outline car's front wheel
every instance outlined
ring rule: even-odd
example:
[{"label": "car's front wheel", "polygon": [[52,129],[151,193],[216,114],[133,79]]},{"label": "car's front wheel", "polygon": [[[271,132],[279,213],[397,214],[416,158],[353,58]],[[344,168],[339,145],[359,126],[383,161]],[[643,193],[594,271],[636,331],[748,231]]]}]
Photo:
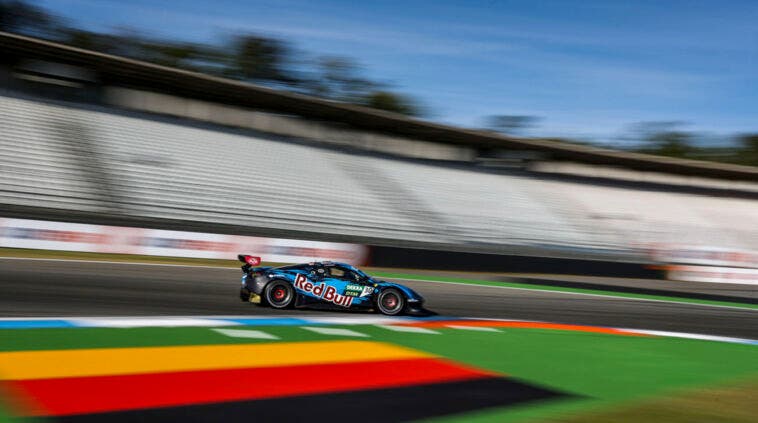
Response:
[{"label": "car's front wheel", "polygon": [[295,291],[291,284],[285,281],[276,280],[271,282],[266,286],[265,293],[265,298],[267,302],[271,307],[279,309],[287,308],[292,305],[295,297]]},{"label": "car's front wheel", "polygon": [[406,303],[405,298],[401,292],[393,288],[389,288],[380,292],[377,297],[376,304],[378,310],[383,314],[392,316],[400,314],[404,311]]}]

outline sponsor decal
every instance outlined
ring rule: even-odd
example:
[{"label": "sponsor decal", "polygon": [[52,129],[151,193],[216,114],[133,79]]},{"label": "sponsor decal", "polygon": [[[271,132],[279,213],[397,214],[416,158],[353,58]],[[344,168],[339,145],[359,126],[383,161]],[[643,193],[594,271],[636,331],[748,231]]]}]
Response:
[{"label": "sponsor decal", "polygon": [[169,238],[155,237],[144,237],[137,240],[136,245],[147,247],[166,248],[190,250],[203,251],[225,251],[230,252],[236,250],[237,246],[235,243],[191,239]]},{"label": "sponsor decal", "polygon": [[359,297],[361,294],[363,287],[359,285],[351,284],[346,285],[345,294],[346,296],[355,297]]},{"label": "sponsor decal", "polygon": [[373,293],[374,289],[375,288],[367,286],[352,284],[347,284],[345,295],[353,297],[365,297]]},{"label": "sponsor decal", "polygon": [[324,300],[343,307],[350,307],[353,300],[352,296],[339,294],[333,286],[330,286],[323,282],[318,284],[313,283],[308,281],[304,275],[298,274],[295,279],[294,286],[298,289],[314,295]]},{"label": "sponsor decal", "polygon": [[103,243],[108,240],[108,236],[103,234],[79,231],[43,229],[16,227],[9,227],[4,231],[3,236],[8,238],[47,241],[82,243],[89,243],[94,244]]},{"label": "sponsor decal", "polygon": [[703,265],[736,268],[758,268],[758,251],[743,251],[711,246],[682,246],[661,244],[653,246],[650,251],[652,258],[657,261],[672,264]]},{"label": "sponsor decal", "polygon": [[261,261],[260,257],[245,255],[244,258],[246,263],[251,266],[256,266],[260,265]]},{"label": "sponsor decal", "polygon": [[2,218],[0,222],[0,247],[101,252],[163,256],[228,259],[240,252],[254,251],[274,262],[295,262],[326,260],[338,260],[358,265],[365,261],[368,251],[367,246],[352,244],[229,235],[208,233],[173,231],[142,228],[80,224],[63,222]]},{"label": "sponsor decal", "polygon": [[270,246],[266,252],[270,255],[297,256],[304,257],[329,257],[338,260],[342,260],[354,262],[356,259],[357,254],[353,251],[339,249],[310,247],[288,246]]}]

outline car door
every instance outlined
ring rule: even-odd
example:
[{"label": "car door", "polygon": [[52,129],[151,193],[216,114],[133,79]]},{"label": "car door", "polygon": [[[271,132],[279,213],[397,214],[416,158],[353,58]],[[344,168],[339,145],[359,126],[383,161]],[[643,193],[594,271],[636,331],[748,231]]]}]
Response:
[{"label": "car door", "polygon": [[363,287],[355,283],[356,276],[348,269],[338,266],[327,266],[324,280],[326,287],[321,297],[323,301],[332,303],[339,306],[346,307],[350,307],[359,295]]},{"label": "car door", "polygon": [[341,291],[337,291],[346,297],[351,298],[352,305],[364,304],[370,302],[371,298],[370,294],[373,292],[373,287],[368,286],[364,281],[362,281],[360,276],[351,269],[338,265],[333,267],[330,273],[330,276],[338,281]]}]

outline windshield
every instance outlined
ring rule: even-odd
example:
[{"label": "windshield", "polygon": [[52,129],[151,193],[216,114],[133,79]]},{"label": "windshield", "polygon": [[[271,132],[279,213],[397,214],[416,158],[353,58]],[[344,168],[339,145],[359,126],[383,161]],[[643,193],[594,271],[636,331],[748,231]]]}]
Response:
[{"label": "windshield", "polygon": [[345,268],[350,270],[357,274],[361,280],[370,279],[370,276],[358,269],[350,265],[345,264],[341,265]]}]

